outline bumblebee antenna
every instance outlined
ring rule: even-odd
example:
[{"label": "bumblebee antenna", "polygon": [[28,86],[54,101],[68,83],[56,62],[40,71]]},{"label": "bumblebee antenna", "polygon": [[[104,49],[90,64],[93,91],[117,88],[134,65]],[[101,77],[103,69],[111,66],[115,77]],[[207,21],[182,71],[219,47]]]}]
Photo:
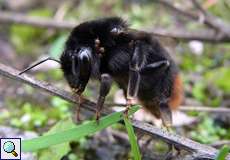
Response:
[{"label": "bumblebee antenna", "polygon": [[19,75],[20,75],[26,72],[39,65],[49,60],[55,61],[56,62],[60,64],[61,62],[53,58],[49,57],[47,58],[45,58],[45,59],[38,62],[28,67],[19,73]]}]

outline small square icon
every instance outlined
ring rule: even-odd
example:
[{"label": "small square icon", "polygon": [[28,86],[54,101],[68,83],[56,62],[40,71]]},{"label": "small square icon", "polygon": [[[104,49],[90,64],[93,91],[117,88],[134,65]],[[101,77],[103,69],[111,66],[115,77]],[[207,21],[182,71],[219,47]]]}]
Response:
[{"label": "small square icon", "polygon": [[21,160],[21,138],[0,138],[0,143],[1,147],[0,150],[1,148],[0,156],[0,160]]}]

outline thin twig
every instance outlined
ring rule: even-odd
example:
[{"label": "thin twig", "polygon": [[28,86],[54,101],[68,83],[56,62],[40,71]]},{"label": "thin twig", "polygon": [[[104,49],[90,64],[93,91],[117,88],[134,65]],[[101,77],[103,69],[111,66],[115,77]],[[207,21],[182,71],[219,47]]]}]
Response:
[{"label": "thin twig", "polygon": [[[203,106],[196,106],[182,105],[184,106],[180,106],[179,109],[181,111],[187,112],[191,111],[206,112],[215,113],[230,114],[230,108],[228,108],[221,106],[217,107],[213,108],[215,107]],[[122,103],[106,103],[106,105],[111,107],[116,106],[126,106],[126,104]]]},{"label": "thin twig", "polygon": [[[178,30],[174,29],[175,30],[169,29],[163,29],[155,28],[150,31],[150,33],[156,36],[170,37],[173,38],[184,41],[198,40],[208,42],[214,42],[212,43],[219,42],[230,42],[230,36],[223,34],[217,34],[215,31],[207,29],[194,31],[190,31],[183,29]],[[0,10],[0,23],[6,23],[10,24],[14,23],[21,24],[30,25],[35,27],[48,28],[63,30],[67,29],[71,29],[75,27],[78,23],[76,22],[62,21],[58,21],[51,19],[47,19],[39,17],[33,17],[20,14],[5,12],[1,12]]]},{"label": "thin twig", "polygon": [[204,112],[219,113],[226,114],[230,114],[230,108],[223,107],[221,106],[217,108],[202,106],[181,106],[180,109],[182,111],[188,112],[189,111],[195,111]]},{"label": "thin twig", "polygon": [[219,140],[221,141],[217,141],[211,144],[212,147],[219,148],[225,145],[226,145],[230,146],[230,140]]},{"label": "thin twig", "polygon": [[[16,80],[20,82],[25,83],[35,88],[40,89],[52,95],[60,97],[70,102],[78,104],[77,103],[77,99],[79,98],[74,95],[70,93],[59,89],[53,86],[48,83],[43,81],[35,80],[33,77],[29,76],[26,74],[19,75],[20,71],[14,69],[6,66],[6,65],[0,63],[0,74],[1,74],[6,77]],[[96,111],[95,107],[93,106],[96,105],[92,102],[83,98],[83,108],[85,108],[91,111]]]},{"label": "thin twig", "polygon": [[205,9],[201,6],[197,0],[192,0],[193,5],[204,15],[202,16],[207,16],[208,14]]},{"label": "thin twig", "polygon": [[[199,143],[191,140],[187,138],[182,137],[178,135],[170,133],[166,131],[161,130],[161,129],[156,127],[149,124],[138,121],[133,121],[133,126],[138,130],[151,136],[159,138],[171,144],[175,145],[179,148],[184,149],[188,151],[195,152],[201,157],[212,158],[213,160],[216,156],[218,152],[217,150],[211,147]],[[75,103],[76,103],[76,101],[74,97],[69,93],[65,91],[59,89],[53,86],[46,82],[36,80],[32,77],[25,74],[21,75],[18,75],[19,71],[0,63],[0,74],[11,79],[25,83],[35,88],[45,91],[50,94],[53,95],[60,97],[70,102]],[[95,103],[92,102],[86,99],[84,99],[82,104],[83,108],[87,109],[87,110],[95,112]],[[107,109],[102,113],[109,113],[112,111]],[[230,155],[228,157],[230,160]]]},{"label": "thin twig", "polygon": [[[220,19],[220,18],[214,16],[210,14],[208,15],[206,15],[203,21],[204,24],[211,28],[213,28],[220,32],[220,30],[222,34],[226,34],[229,38],[230,36],[230,24],[228,24]],[[180,8],[174,6],[173,4],[166,0],[154,0],[153,2],[159,3],[159,4],[163,5],[163,6],[168,8],[173,11],[179,15],[185,16],[186,17],[192,20],[199,21],[200,18],[199,15],[194,14],[189,12],[190,11],[180,9]]]},{"label": "thin twig", "polygon": [[44,18],[31,16],[27,16],[22,14],[17,13],[5,12],[0,11],[0,23],[9,23],[9,24],[13,23],[29,25],[37,27],[45,28],[60,29],[71,29],[75,27],[78,23],[77,22],[65,21],[59,21],[51,19]]},{"label": "thin twig", "polygon": [[[199,21],[199,16],[189,12],[190,11],[180,9],[180,8],[174,6],[170,1],[164,0],[154,0],[153,2],[159,3],[159,4],[163,5],[163,6],[168,8],[172,11],[176,13],[178,15],[180,15],[196,21]],[[208,23],[210,22],[204,21],[204,25],[205,24],[210,27],[214,27],[210,24]]]},{"label": "thin twig", "polygon": [[169,37],[180,40],[181,41],[186,41],[197,40],[201,41],[214,43],[221,42],[230,42],[230,36],[220,33],[215,33],[217,32],[209,29],[205,29],[193,31],[189,31],[185,29],[179,29],[181,30],[173,29],[165,29],[155,28],[151,30],[150,29],[150,33],[157,36]]}]

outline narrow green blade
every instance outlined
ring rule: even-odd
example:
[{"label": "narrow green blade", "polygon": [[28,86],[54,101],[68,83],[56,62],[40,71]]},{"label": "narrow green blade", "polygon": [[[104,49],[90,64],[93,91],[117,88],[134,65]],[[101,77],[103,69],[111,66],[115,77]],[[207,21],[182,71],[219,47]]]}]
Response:
[{"label": "narrow green blade", "polygon": [[230,151],[230,147],[229,147],[225,145],[225,146],[222,147],[219,152],[215,160],[225,160],[226,157]]},{"label": "narrow green blade", "polygon": [[128,132],[129,139],[131,146],[132,153],[135,160],[141,160],[141,156],[138,144],[137,142],[137,138],[134,132],[133,126],[132,125],[128,117],[129,116],[124,115],[124,120],[127,132]]},{"label": "narrow green blade", "polygon": [[[100,119],[99,125],[95,120],[87,122],[83,124],[67,130],[52,134],[43,136],[28,140],[23,140],[22,143],[22,151],[24,152],[28,152],[35,151],[41,149],[46,148],[53,145],[61,144],[61,143],[73,141],[85,136],[90,135],[107,127],[123,119],[123,112],[115,112]],[[133,106],[129,113],[130,115],[136,112],[139,108],[138,106]]]}]

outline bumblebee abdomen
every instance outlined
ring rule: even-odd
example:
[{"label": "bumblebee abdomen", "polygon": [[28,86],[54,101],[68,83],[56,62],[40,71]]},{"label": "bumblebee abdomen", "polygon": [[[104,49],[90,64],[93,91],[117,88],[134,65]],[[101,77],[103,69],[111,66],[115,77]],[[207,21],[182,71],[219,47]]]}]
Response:
[{"label": "bumblebee abdomen", "polygon": [[182,103],[183,99],[183,83],[180,75],[178,74],[174,77],[172,89],[168,104],[170,108],[170,109],[174,110],[178,109],[179,105]]}]

